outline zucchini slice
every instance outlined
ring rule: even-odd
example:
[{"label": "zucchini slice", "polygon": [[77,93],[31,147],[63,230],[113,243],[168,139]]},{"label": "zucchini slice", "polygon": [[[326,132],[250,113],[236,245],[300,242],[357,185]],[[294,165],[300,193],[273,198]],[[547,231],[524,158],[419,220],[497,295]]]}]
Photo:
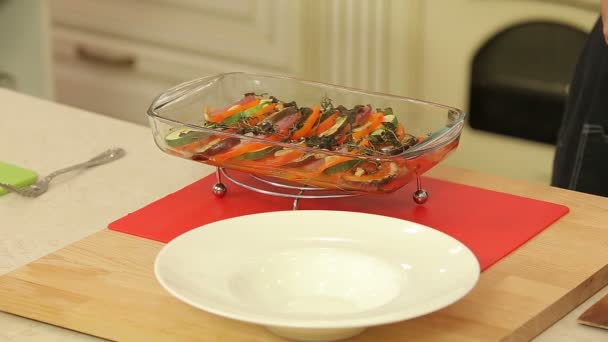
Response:
[{"label": "zucchini slice", "polygon": [[255,106],[233,115],[223,120],[221,123],[225,125],[231,125],[235,123],[251,116],[260,110],[267,105],[271,104],[273,100],[267,99],[265,99],[260,101],[260,103]]},{"label": "zucchini slice", "polygon": [[264,158],[272,155],[278,150],[282,148],[278,146],[268,146],[260,149],[248,152],[247,152],[236,157],[234,158],[237,160],[256,160]]},{"label": "zucchini slice", "polygon": [[388,114],[390,115],[385,115],[383,119],[383,122],[387,122],[391,123],[396,126],[398,123],[398,121],[395,115],[393,114]]},{"label": "zucchini slice", "polygon": [[363,161],[359,159],[351,159],[345,161],[329,167],[323,170],[323,173],[327,175],[332,175],[350,170],[358,165]]},{"label": "zucchini slice", "polygon": [[181,128],[183,129],[178,129],[171,132],[165,136],[165,140],[168,145],[172,147],[184,145],[192,143],[206,137],[209,133],[193,130],[186,128]]},{"label": "zucchini slice", "polygon": [[347,123],[347,117],[345,116],[340,116],[336,118],[336,123],[331,127],[326,130],[320,134],[319,133],[319,137],[332,136],[339,132]]}]

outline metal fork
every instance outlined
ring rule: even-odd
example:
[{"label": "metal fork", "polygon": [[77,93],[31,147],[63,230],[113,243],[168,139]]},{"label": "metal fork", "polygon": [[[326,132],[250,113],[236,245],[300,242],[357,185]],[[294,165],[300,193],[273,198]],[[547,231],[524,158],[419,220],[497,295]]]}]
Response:
[{"label": "metal fork", "polygon": [[37,197],[44,193],[48,190],[50,181],[57,176],[74,170],[88,168],[104,164],[120,158],[125,155],[125,151],[121,148],[112,148],[87,161],[55,171],[31,185],[26,187],[18,188],[8,184],[0,183],[0,187],[23,196],[30,197]]}]

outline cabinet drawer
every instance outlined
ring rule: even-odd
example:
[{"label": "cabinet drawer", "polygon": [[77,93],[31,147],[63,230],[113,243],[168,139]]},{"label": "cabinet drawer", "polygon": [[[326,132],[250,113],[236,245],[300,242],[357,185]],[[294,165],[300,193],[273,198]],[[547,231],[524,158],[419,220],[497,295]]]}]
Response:
[{"label": "cabinet drawer", "polygon": [[54,26],[75,29],[104,34],[121,39],[144,43],[166,49],[212,57],[236,64],[242,64],[269,69],[276,73],[293,73],[298,71],[302,63],[300,47],[300,35],[301,31],[299,1],[263,0],[239,0],[225,1],[203,0],[151,0],[147,1],[125,0],[55,0],[50,3]]},{"label": "cabinet drawer", "polygon": [[55,80],[55,95],[56,101],[72,106],[140,124],[147,125],[146,111],[154,96],[170,86],[170,82],[159,80],[152,80],[139,75],[119,74],[85,65],[75,65],[62,60],[54,64]]},{"label": "cabinet drawer", "polygon": [[140,43],[72,29],[56,28],[53,31],[53,54],[55,73],[56,99],[60,102],[133,122],[147,124],[145,112],[152,99],[161,92],[178,83],[195,78],[226,71],[242,71],[272,73],[270,69],[239,64],[210,57],[170,51]]}]

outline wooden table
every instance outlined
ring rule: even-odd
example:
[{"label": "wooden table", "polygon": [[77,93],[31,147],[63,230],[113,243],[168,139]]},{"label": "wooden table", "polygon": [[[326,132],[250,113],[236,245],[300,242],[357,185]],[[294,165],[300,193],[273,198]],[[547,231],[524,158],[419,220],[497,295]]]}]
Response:
[{"label": "wooden table", "polygon": [[[114,163],[61,179],[43,196],[35,200],[9,196],[0,197],[0,214],[2,225],[0,232],[0,273],[6,273],[100,230],[113,220],[187,184],[210,172],[210,168],[168,156],[158,151],[147,128],[0,90],[0,97],[6,113],[0,117],[0,127],[21,127],[3,133],[0,137],[0,155],[1,159],[35,169],[43,174],[66,165],[83,160],[111,146],[123,146],[128,152],[127,157]],[[541,310],[543,319],[557,320],[565,313],[563,308],[575,306],[599,288],[608,272],[605,266],[608,259],[608,199],[504,179],[449,167],[437,167],[430,175],[440,178],[569,205],[572,211],[569,215],[484,273],[477,292],[499,286],[501,291],[511,292],[520,297],[522,305],[536,305],[547,297],[559,298],[555,304]],[[92,337],[2,313],[0,317],[0,340],[78,341],[97,340]],[[575,324],[576,316],[568,315],[535,339],[539,341],[601,340],[608,338],[607,332]],[[493,315],[498,330],[519,318],[500,308],[500,303],[496,303],[497,310],[483,315]],[[512,338],[527,336],[541,321],[532,321],[521,328]],[[594,270],[598,271],[593,281],[577,284],[580,274]],[[474,321],[477,314],[472,305],[469,318]],[[593,304],[589,301],[578,307],[579,311]],[[575,293],[563,289],[577,286]],[[554,259],[556,252],[563,255],[563,259]],[[597,296],[608,292],[605,287]],[[517,274],[509,278],[504,274]]]}]

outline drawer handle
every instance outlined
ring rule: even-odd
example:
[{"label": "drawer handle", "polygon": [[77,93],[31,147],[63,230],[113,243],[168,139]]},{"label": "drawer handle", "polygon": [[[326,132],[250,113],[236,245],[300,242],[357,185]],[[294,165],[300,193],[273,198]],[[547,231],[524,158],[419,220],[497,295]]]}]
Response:
[{"label": "drawer handle", "polygon": [[131,68],[135,66],[136,60],[134,56],[113,53],[100,50],[92,49],[88,48],[84,46],[76,46],[76,53],[78,58],[84,61],[91,62],[117,68]]}]

